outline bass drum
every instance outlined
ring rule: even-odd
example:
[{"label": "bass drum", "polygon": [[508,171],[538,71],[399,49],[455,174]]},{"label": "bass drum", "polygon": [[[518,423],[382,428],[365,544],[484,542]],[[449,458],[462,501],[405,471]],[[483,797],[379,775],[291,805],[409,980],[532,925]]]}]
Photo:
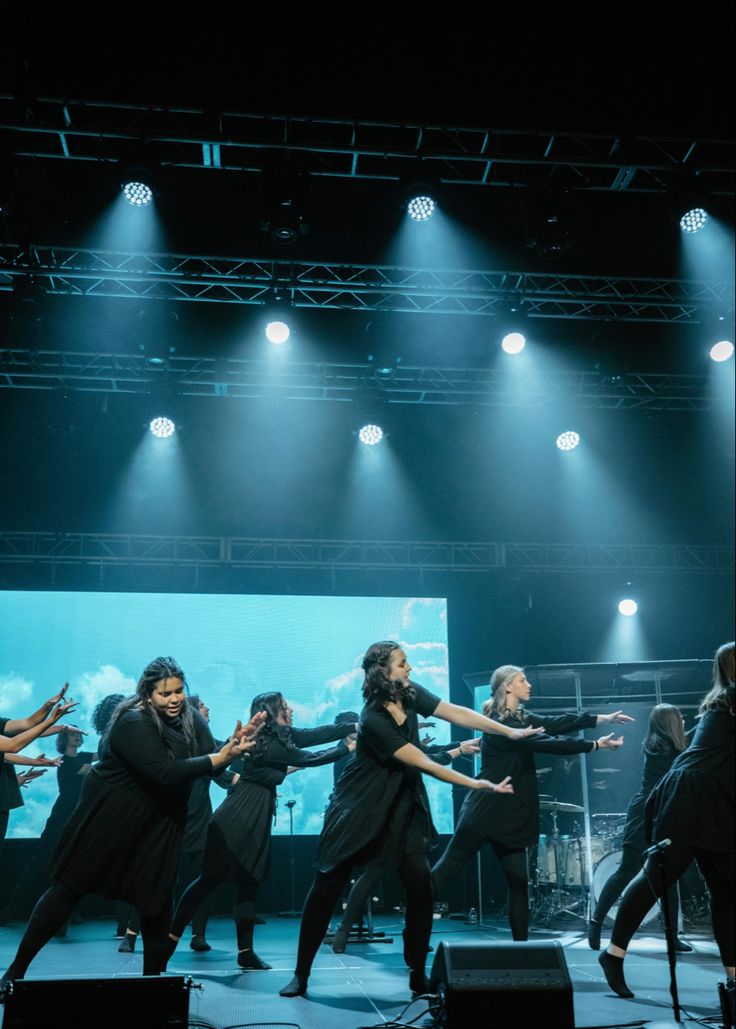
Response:
[{"label": "bass drum", "polygon": [[[598,901],[606,883],[619,867],[623,854],[622,849],[612,851],[607,854],[595,864],[593,874],[592,894],[593,908]],[[659,917],[659,904],[655,903],[649,910],[640,924],[644,926],[649,925]],[[606,925],[612,924],[618,911],[620,897],[611,908],[605,921]]]}]

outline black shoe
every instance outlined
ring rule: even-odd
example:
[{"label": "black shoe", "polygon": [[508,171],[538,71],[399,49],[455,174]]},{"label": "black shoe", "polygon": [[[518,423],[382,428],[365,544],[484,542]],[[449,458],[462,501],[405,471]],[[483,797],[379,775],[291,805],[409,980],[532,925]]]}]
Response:
[{"label": "black shoe", "polygon": [[409,979],[409,984],[413,997],[426,994],[431,993],[429,981],[425,974],[424,969],[411,969]]},{"label": "black shoe", "polygon": [[603,971],[608,984],[617,995],[622,998],[633,998],[634,994],[630,990],[625,981],[623,971],[623,958],[617,957],[605,951],[600,954],[598,959]]},{"label": "black shoe", "polygon": [[680,936],[675,936],[674,950],[678,953],[691,953],[694,949],[689,943]]},{"label": "black shoe", "polygon": [[294,976],[290,982],[278,992],[282,997],[287,997],[306,996],[308,979],[298,976]]},{"label": "black shoe", "polygon": [[127,931],[127,925],[123,925],[117,924],[114,934],[116,938],[121,938],[125,936]]},{"label": "black shoe", "polygon": [[120,953],[133,953],[135,949],[137,937],[138,936],[134,933],[127,932],[119,944],[118,951]]},{"label": "black shoe", "polygon": [[334,932],[333,941],[331,947],[334,953],[341,954],[345,952],[349,934],[349,930],[341,926]]},{"label": "black shoe", "polygon": [[199,952],[206,952],[212,950],[211,946],[206,940],[204,936],[195,934],[192,937],[189,945],[192,950]]},{"label": "black shoe", "polygon": [[251,970],[268,970],[273,969],[271,965],[265,962],[257,955],[253,949],[245,949],[238,952],[237,962],[240,968]]},{"label": "black shoe", "polygon": [[588,943],[591,950],[600,951],[600,941],[602,924],[601,921],[591,918],[588,927]]}]

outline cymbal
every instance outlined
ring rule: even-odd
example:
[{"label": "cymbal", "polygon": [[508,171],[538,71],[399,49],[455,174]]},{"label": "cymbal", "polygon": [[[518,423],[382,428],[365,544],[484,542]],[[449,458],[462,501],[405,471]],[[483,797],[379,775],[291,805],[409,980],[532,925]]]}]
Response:
[{"label": "cymbal", "polygon": [[621,769],[613,768],[598,768],[593,770],[593,774],[605,774],[619,772]]},{"label": "cymbal", "polygon": [[536,771],[536,775],[539,776],[546,774],[552,771],[552,770],[551,766],[550,768],[545,768],[537,769]]},{"label": "cymbal", "polygon": [[626,812],[600,813],[591,815],[592,819],[620,819],[625,817]]},{"label": "cymbal", "polygon": [[540,801],[540,809],[554,811],[564,813],[584,813],[584,807],[570,803],[554,801],[544,801]]}]

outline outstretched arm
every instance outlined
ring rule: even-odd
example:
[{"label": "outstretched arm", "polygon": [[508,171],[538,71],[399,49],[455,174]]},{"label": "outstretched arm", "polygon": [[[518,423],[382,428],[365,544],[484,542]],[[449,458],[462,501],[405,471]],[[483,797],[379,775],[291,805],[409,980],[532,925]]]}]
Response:
[{"label": "outstretched arm", "polygon": [[498,734],[513,740],[525,739],[526,737],[541,734],[544,730],[543,725],[536,728],[531,727],[521,730],[512,728],[465,707],[444,701],[440,701],[433,713],[437,717],[461,726],[479,731]]},{"label": "outstretched arm", "polygon": [[412,744],[408,743],[394,752],[393,757],[405,764],[417,768],[423,772],[443,781],[473,789],[481,789],[504,793],[514,793],[509,776],[498,785],[487,780],[472,778],[457,771],[450,767],[443,766],[432,760],[417,747]]},{"label": "outstretched arm", "polygon": [[[10,736],[0,734],[0,752],[16,754],[51,727],[65,714],[77,705],[72,701],[58,703],[52,708],[46,718],[29,728]],[[6,724],[6,733],[9,726],[17,725],[19,720],[12,720]]]},{"label": "outstretched arm", "polygon": [[67,681],[57,695],[48,700],[34,713],[24,718],[8,720],[5,727],[5,732],[9,735],[13,735],[24,732],[33,728],[47,719],[55,705],[63,701],[65,695],[69,685]]}]

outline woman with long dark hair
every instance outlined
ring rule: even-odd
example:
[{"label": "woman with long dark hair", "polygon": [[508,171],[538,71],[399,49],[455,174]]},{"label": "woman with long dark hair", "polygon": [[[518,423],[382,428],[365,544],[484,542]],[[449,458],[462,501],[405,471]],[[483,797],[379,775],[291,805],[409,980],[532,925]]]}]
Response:
[{"label": "woman with long dark hair", "polygon": [[[318,767],[335,761],[348,754],[353,745],[340,742],[356,731],[355,723],[332,724],[308,729],[293,728],[293,712],[279,691],[257,695],[251,703],[251,715],[261,714],[266,718],[255,745],[243,766],[238,782],[215,812],[209,827],[202,863],[202,873],[184,892],[179,902],[171,925],[169,952],[173,951],[186,926],[202,903],[222,881],[237,883],[237,894],[234,914],[238,949],[237,963],[242,969],[263,970],[271,968],[253,949],[256,893],[269,868],[271,832],[277,788],[284,780],[289,768]],[[302,748],[337,742],[335,747],[314,753]]]},{"label": "woman with long dark hair", "polygon": [[469,709],[446,702],[409,679],[411,668],[402,647],[394,641],[383,641],[369,646],[362,663],[364,673],[363,696],[365,704],[361,713],[355,759],[347,765],[334,790],[326,815],[316,858],[317,873],[304,906],[294,978],[280,992],[282,996],[305,995],[313,960],[327,929],[333,908],[348,882],[353,866],[363,866],[377,858],[396,867],[406,892],[406,927],[404,933],[404,958],[410,970],[410,988],[414,993],[424,992],[427,986],[424,970],[432,922],[432,888],[428,852],[437,840],[421,773],[474,790],[513,793],[508,777],[500,783],[474,779],[435,762],[419,748],[418,716],[440,718],[468,728],[521,739],[538,731],[532,728],[518,730],[489,719]]},{"label": "woman with long dark hair", "polygon": [[140,911],[144,946],[144,974],[158,974],[165,969],[166,931],[170,919],[171,893],[185,826],[189,783],[200,776],[213,774],[250,746],[260,720],[253,720],[243,729],[238,723],[234,736],[216,753],[205,720],[187,706],[184,673],[171,657],[154,659],[144,670],[134,695],[117,706],[99,748],[100,759],[85,778],[81,797],[59,840],[50,869],[53,884],[37,903],[5,980],[23,978],[32,959],[68,918],[83,895],[90,892],[129,902]]},{"label": "woman with long dark hair", "polygon": [[647,841],[664,845],[658,854],[649,856],[643,869],[625,890],[614,924],[609,946],[599,957],[608,985],[621,997],[634,996],[626,983],[623,970],[627,947],[647,911],[662,894],[662,862],[666,889],[677,881],[694,857],[710,892],[713,931],[727,977],[729,990],[733,990],[736,959],[736,941],[734,936],[736,833],[734,810],[736,799],[736,769],[734,739],[736,722],[734,642],[728,642],[717,649],[714,660],[713,685],[701,702],[697,727],[690,745],[676,758],[671,767],[651,792],[645,806],[645,828]]},{"label": "woman with long dark hair", "polygon": [[[629,883],[641,870],[643,853],[647,846],[644,827],[644,810],[647,798],[655,785],[669,769],[677,756],[687,748],[687,741],[684,731],[684,719],[679,709],[671,704],[664,703],[655,706],[650,713],[647,735],[643,743],[644,765],[640,790],[632,799],[628,807],[624,832],[622,858],[619,867],[604,884],[589,923],[588,940],[590,948],[599,951],[601,930],[606,915]],[[673,925],[677,925],[679,910],[677,886],[673,885],[667,893]],[[678,938],[675,949],[684,952],[693,950],[688,944]]]},{"label": "woman with long dark hair", "polygon": [[483,705],[484,714],[498,719],[505,725],[519,729],[544,725],[544,733],[514,744],[497,735],[484,735],[481,745],[481,767],[479,778],[510,776],[514,786],[514,797],[503,800],[489,793],[470,793],[464,801],[455,832],[444,853],[432,870],[435,890],[440,897],[446,883],[461,872],[469,860],[487,843],[493,849],[504,871],[508,889],[508,914],[513,940],[525,941],[528,937],[529,916],[527,848],[536,845],[539,837],[539,800],[534,753],[571,755],[621,747],[624,738],[610,734],[593,741],[577,738],[565,738],[565,734],[602,724],[634,721],[621,711],[598,715],[586,712],[551,716],[534,714],[523,706],[530,696],[531,686],[522,668],[505,664],[494,671],[490,684],[491,696]]}]

